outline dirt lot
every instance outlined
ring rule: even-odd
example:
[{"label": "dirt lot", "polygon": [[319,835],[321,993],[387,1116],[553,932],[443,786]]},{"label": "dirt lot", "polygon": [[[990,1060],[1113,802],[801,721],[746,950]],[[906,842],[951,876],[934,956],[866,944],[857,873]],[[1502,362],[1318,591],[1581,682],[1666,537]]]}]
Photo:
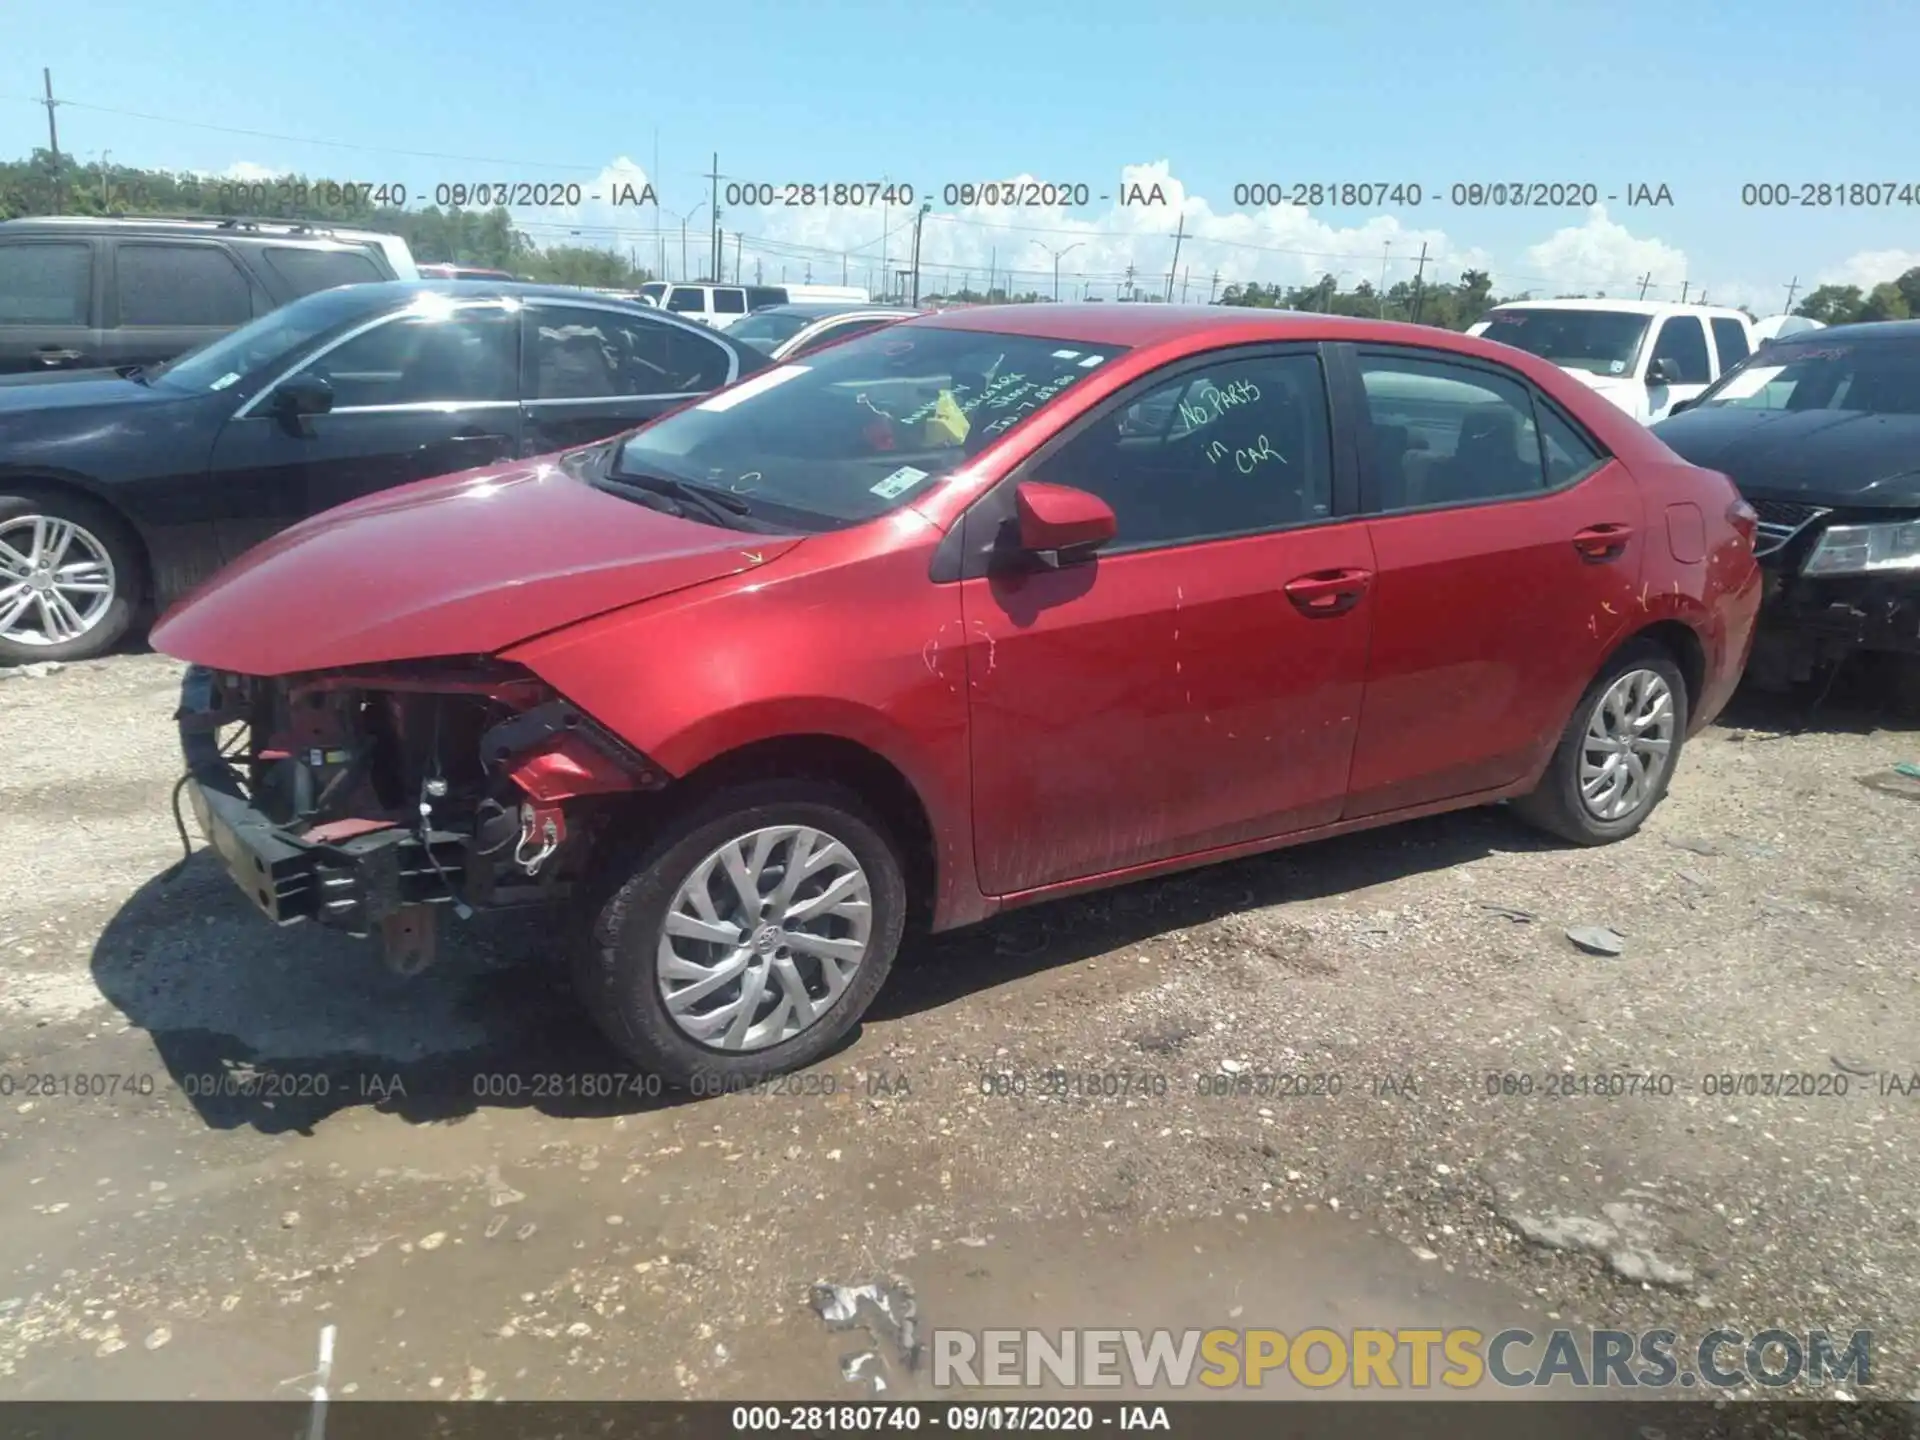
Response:
[{"label": "dirt lot", "polygon": [[[1671,798],[1633,842],[1585,853],[1548,845],[1494,810],[1442,818],[1038,910],[915,948],[855,1041],[794,1092],[687,1101],[602,1093],[620,1068],[575,1012],[531,918],[448,930],[439,968],[412,982],[387,975],[370,948],[305,927],[272,931],[203,852],[172,881],[175,664],[134,654],[0,686],[0,1397],[297,1396],[311,1381],[321,1327],[335,1327],[334,1394],[373,1396],[863,1396],[876,1368],[898,1395],[926,1386],[886,1343],[829,1331],[808,1305],[813,1283],[905,1279],[924,1331],[936,1326],[1433,1324],[1874,1330],[1872,1394],[1907,1396],[1920,1374],[1920,787],[1885,778],[1894,762],[1920,760],[1920,735],[1824,710],[1805,734],[1794,711],[1747,707],[1689,747]],[[1625,935],[1617,958],[1581,952],[1564,932],[1596,924]],[[877,1354],[855,1382],[840,1367],[864,1346]]]}]

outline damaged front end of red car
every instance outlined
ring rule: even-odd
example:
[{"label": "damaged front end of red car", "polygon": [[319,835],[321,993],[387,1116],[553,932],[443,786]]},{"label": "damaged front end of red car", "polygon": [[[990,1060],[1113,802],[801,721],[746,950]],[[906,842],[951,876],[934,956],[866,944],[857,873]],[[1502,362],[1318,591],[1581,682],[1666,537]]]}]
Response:
[{"label": "damaged front end of red car", "polygon": [[670,777],[526,670],[491,658],[478,657],[260,678],[194,666],[186,674],[177,718],[188,771],[181,781],[201,829],[252,903],[279,925],[309,920],[353,935],[381,935],[388,965],[403,974],[414,974],[434,960],[437,911],[451,906],[458,914],[563,900],[584,877],[591,856],[616,815],[638,795],[666,787]]}]

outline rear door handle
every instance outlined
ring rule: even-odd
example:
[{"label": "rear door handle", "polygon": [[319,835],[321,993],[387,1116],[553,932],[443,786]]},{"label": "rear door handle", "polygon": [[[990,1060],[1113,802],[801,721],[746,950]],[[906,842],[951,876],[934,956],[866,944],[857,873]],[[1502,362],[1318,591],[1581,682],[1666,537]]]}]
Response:
[{"label": "rear door handle", "polygon": [[1361,569],[1337,569],[1310,573],[1296,578],[1283,587],[1288,598],[1302,613],[1314,618],[1322,618],[1344,614],[1358,604],[1370,587],[1373,572]]},{"label": "rear door handle", "polygon": [[79,349],[49,347],[36,350],[34,355],[44,365],[55,365],[67,363],[81,358],[82,353]]},{"label": "rear door handle", "polygon": [[1627,544],[1633,533],[1633,527],[1623,524],[1609,523],[1591,526],[1581,530],[1573,538],[1573,544],[1584,560],[1593,563],[1608,562],[1619,558],[1625,551]]}]

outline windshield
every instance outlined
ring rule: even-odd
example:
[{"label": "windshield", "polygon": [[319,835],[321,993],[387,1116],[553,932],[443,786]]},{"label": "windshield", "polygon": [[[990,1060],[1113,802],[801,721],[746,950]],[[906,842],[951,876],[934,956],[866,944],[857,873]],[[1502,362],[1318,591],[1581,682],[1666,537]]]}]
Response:
[{"label": "windshield", "polygon": [[1624,312],[1570,308],[1556,309],[1496,310],[1487,315],[1484,338],[1527,351],[1560,367],[1614,376],[1632,374],[1650,323],[1650,316]]},{"label": "windshield", "polygon": [[912,324],[878,330],[822,352],[805,363],[778,366],[639,431],[621,447],[614,472],[659,477],[730,492],[750,503],[756,514],[803,529],[835,529],[882,515],[915,497],[1125,348]]},{"label": "windshield", "polygon": [[1769,344],[1701,396],[1698,406],[1792,411],[1827,410],[1906,415],[1920,414],[1920,340],[1847,344],[1823,335]]},{"label": "windshield", "polygon": [[769,350],[797,334],[811,322],[810,317],[763,311],[751,314],[728,328],[729,335]]},{"label": "windshield", "polygon": [[370,312],[360,287],[344,287],[301,298],[197,349],[154,372],[152,379],[167,385],[197,391],[223,390],[263,367],[282,359],[335,326]]}]

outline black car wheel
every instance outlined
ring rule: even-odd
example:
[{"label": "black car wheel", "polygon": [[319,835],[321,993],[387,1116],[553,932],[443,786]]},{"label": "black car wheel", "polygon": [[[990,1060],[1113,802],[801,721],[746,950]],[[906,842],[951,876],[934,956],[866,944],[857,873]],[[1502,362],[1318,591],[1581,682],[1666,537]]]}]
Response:
[{"label": "black car wheel", "polygon": [[637,856],[614,865],[575,960],[576,988],[603,1030],[631,1061],[673,1086],[708,1093],[777,1076],[810,1063],[830,1051],[857,1022],[885,981],[904,931],[906,894],[900,857],[884,826],[849,789],[819,780],[767,780],[724,788],[677,815]]},{"label": "black car wheel", "polygon": [[1600,845],[1622,839],[1637,831],[1665,795],[1681,753],[1688,722],[1688,696],[1685,681],[1668,650],[1654,642],[1640,641],[1626,645],[1589,685],[1573,713],[1536,790],[1514,801],[1514,808],[1527,822],[1580,845]]},{"label": "black car wheel", "polygon": [[0,663],[83,660],[107,651],[126,634],[144,591],[145,575],[139,546],[122,522],[100,504],[58,492],[0,493]]}]

